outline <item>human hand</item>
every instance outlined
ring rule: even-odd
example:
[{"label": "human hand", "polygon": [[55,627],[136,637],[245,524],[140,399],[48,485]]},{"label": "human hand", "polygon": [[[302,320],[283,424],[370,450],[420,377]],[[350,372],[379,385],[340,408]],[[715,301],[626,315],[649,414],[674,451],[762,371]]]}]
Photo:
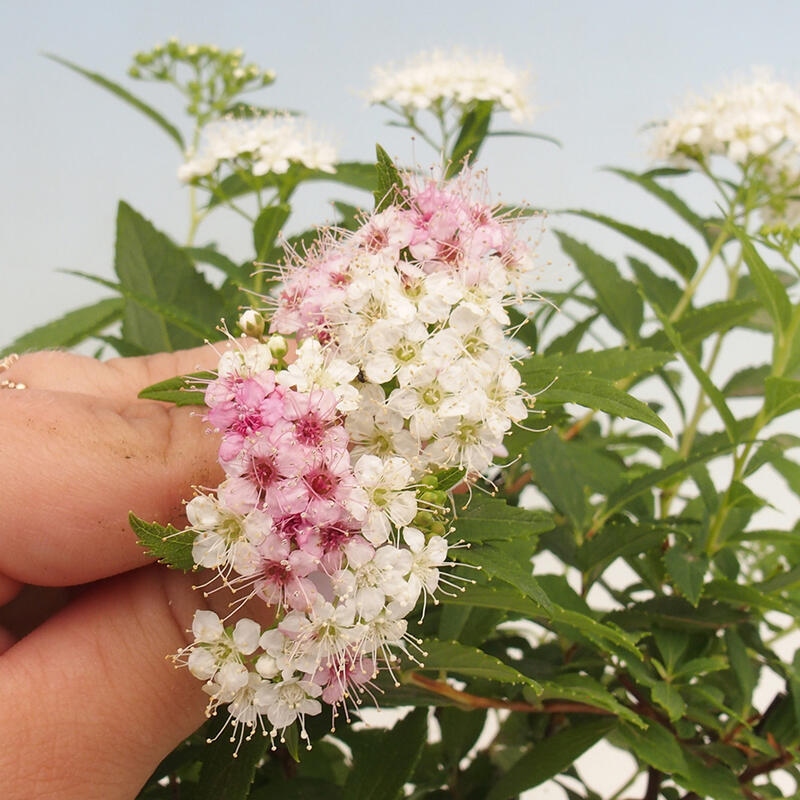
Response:
[{"label": "human hand", "polygon": [[[192,485],[216,486],[220,479],[216,437],[206,435],[199,413],[137,398],[138,390],[159,380],[213,366],[217,359],[210,347],[185,352],[103,362],[71,354],[54,352],[27,354],[0,375],[0,474],[0,648],[0,795],[6,800],[54,799],[123,800],[134,797],[161,759],[203,722],[205,701],[194,677],[165,658],[186,644],[193,613],[203,598],[190,587],[197,578],[150,564],[126,522],[130,510],[147,520],[183,525],[183,500],[190,498]],[[27,632],[40,590],[22,589],[27,584],[37,587],[65,587],[47,592],[60,608],[19,641],[3,624],[12,623],[17,635]]]}]

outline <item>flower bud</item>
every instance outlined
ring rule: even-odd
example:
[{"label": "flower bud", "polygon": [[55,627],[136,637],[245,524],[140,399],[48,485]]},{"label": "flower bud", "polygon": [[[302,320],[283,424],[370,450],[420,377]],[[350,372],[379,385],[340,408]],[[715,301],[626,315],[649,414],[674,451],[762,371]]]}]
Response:
[{"label": "flower bud", "polygon": [[260,338],[264,332],[265,328],[265,321],[262,315],[257,311],[253,309],[247,309],[239,318],[238,325],[244,334],[256,338]]},{"label": "flower bud", "polygon": [[273,335],[268,340],[267,344],[271,353],[275,359],[280,360],[288,353],[288,345],[285,338],[279,335]]}]

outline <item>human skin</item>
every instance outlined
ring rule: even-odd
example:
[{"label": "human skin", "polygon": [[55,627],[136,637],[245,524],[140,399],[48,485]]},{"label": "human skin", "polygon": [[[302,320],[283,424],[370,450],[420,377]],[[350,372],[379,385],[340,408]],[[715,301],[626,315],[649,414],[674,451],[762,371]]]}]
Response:
[{"label": "human skin", "polygon": [[188,643],[193,613],[206,602],[191,586],[203,580],[150,563],[127,523],[130,510],[147,520],[184,525],[183,502],[192,496],[192,486],[216,487],[222,477],[216,460],[217,442],[196,410],[137,399],[139,389],[172,376],[212,367],[219,357],[208,347],[183,352],[101,362],[74,354],[51,352],[26,354],[0,374],[7,383],[23,383],[25,389],[0,388],[0,692],[0,793],[5,800],[126,800],[134,797],[162,758],[203,723],[206,699],[197,680],[166,658]]}]

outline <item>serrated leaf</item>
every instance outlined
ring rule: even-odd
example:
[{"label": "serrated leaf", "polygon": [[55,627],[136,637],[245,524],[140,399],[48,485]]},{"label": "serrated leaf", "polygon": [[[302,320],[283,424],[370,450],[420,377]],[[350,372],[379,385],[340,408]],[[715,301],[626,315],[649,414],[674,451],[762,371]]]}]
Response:
[{"label": "serrated leaf", "polygon": [[456,511],[455,528],[457,537],[472,543],[480,543],[488,540],[497,539],[510,541],[521,537],[525,538],[535,536],[553,528],[554,524],[550,513],[539,510],[527,509],[509,505],[501,498],[492,498],[474,497],[466,507]]},{"label": "serrated leaf", "polygon": [[159,563],[165,564],[170,567],[186,571],[193,570],[195,563],[192,554],[192,546],[196,533],[192,530],[179,531],[171,525],[163,526],[155,522],[149,523],[141,519],[131,512],[129,516],[129,523],[137,538],[138,543],[146,550],[148,554],[157,559]]},{"label": "serrated leaf", "polygon": [[107,90],[126,103],[142,113],[153,121],[172,138],[183,154],[185,148],[183,138],[177,128],[166,120],[159,112],[118,84],[98,73],[92,72],[56,55],[45,53],[46,57],[85,77],[96,84]]},{"label": "serrated leaf", "polygon": [[768,363],[762,365],[747,367],[733,374],[722,389],[723,395],[727,397],[758,397],[763,396],[765,389],[765,381],[771,372],[771,367]]},{"label": "serrated leaf", "polygon": [[368,752],[360,752],[354,748],[354,763],[344,787],[343,796],[351,800],[397,800],[402,797],[404,786],[414,772],[427,740],[427,708],[420,708],[411,712],[391,729],[382,734]]},{"label": "serrated leaf", "polygon": [[573,723],[553,735],[538,742],[504,774],[495,782],[485,800],[506,800],[528,789],[539,785],[566,769],[581,755],[616,727],[616,719],[609,717]]},{"label": "serrated leaf", "polygon": [[711,245],[712,239],[707,230],[707,221],[695,212],[674,192],[664,187],[655,180],[659,173],[651,171],[640,174],[617,168],[608,168],[608,171],[636,184],[653,196],[660,200],[686,222]]},{"label": "serrated leaf", "polygon": [[578,551],[578,563],[584,569],[599,574],[617,558],[622,558],[660,547],[671,530],[671,526],[643,523],[635,523],[615,520],[606,524],[596,535],[584,542]]},{"label": "serrated leaf", "polygon": [[588,676],[571,673],[567,673],[559,676],[556,681],[541,681],[541,693],[536,699],[537,701],[554,700],[563,700],[577,703],[581,703],[610,711],[619,718],[624,719],[634,725],[644,728],[646,724],[638,715],[622,704],[607,690],[599,682]]},{"label": "serrated leaf", "polygon": [[568,213],[575,214],[602,224],[618,232],[657,255],[676,270],[684,279],[689,280],[696,272],[698,265],[696,258],[690,249],[675,239],[655,234],[650,231],[620,222],[604,215],[584,210],[569,210]]},{"label": "serrated leaf", "polygon": [[425,639],[423,646],[425,653],[419,671],[440,671],[457,674],[465,677],[476,678],[510,684],[524,684],[534,688],[538,693],[539,689],[537,682],[521,673],[513,667],[477,648],[464,645],[458,642]]},{"label": "serrated leaf", "polygon": [[57,348],[70,348],[95,335],[121,318],[125,301],[119,297],[112,297],[71,311],[59,318],[27,332],[16,339],[7,347],[0,349],[0,357],[10,353]]},{"label": "serrated leaf", "polygon": [[684,344],[680,335],[670,322],[666,315],[658,309],[654,309],[663,327],[664,331],[691,371],[700,384],[703,390],[722,420],[731,442],[737,442],[737,426],[736,421],[725,400],[724,396],[712,380],[709,374],[704,370],[696,357]]},{"label": "serrated leaf", "polygon": [[[218,316],[221,304],[218,293],[196,269],[186,252],[125,203],[119,202],[115,251],[115,269],[120,281],[121,291],[129,297],[123,321],[123,336],[149,352],[169,351],[200,345],[219,322]],[[187,331],[186,321],[192,321],[199,333]],[[200,329],[206,332],[199,336]]]},{"label": "serrated leaf", "polygon": [[800,380],[772,376],[765,379],[765,398],[764,411],[768,421],[800,408]]},{"label": "serrated leaf", "polygon": [[402,178],[393,161],[381,146],[376,145],[376,163],[377,185],[374,192],[375,206],[375,212],[383,211],[394,203],[398,193],[404,186]]},{"label": "serrated leaf", "polygon": [[644,262],[632,256],[628,256],[628,262],[633,272],[637,282],[644,296],[651,305],[655,305],[666,311],[670,311],[677,305],[683,293],[677,283],[663,276],[657,274]]},{"label": "serrated leaf", "polygon": [[684,716],[687,707],[686,703],[678,690],[670,684],[665,682],[659,682],[652,687],[651,692],[652,698],[655,703],[667,712],[668,717],[672,721],[680,719]]},{"label": "serrated leaf", "polygon": [[745,262],[756,289],[773,322],[776,333],[786,331],[792,315],[792,304],[783,285],[772,269],[768,267],[752,243],[747,233],[737,227],[733,232],[740,241]]},{"label": "serrated leaf", "polygon": [[613,262],[601,256],[589,247],[562,232],[555,232],[562,248],[567,255],[574,260],[575,265],[586,278],[595,291],[597,305],[609,322],[632,342],[638,341],[640,328],[643,322],[643,303],[635,287],[631,282],[624,279]]},{"label": "serrated leaf", "polygon": [[678,539],[664,556],[664,562],[675,586],[680,592],[692,605],[696,607],[703,591],[703,583],[709,567],[708,557],[703,554],[694,552],[683,539]]},{"label": "serrated leaf", "polygon": [[147,399],[173,403],[177,406],[198,405],[204,405],[205,390],[209,382],[215,379],[216,375],[212,372],[200,372],[185,376],[178,376],[151,385],[141,390],[137,396],[141,399]]},{"label": "serrated leaf", "polygon": [[603,350],[586,350],[576,353],[564,353],[548,349],[548,356],[535,356],[523,362],[520,368],[521,373],[527,378],[540,374],[553,376],[573,373],[590,375],[609,381],[616,381],[627,378],[638,377],[656,371],[675,358],[672,352],[640,348],[632,349],[620,347]]},{"label": "serrated leaf", "polygon": [[260,730],[256,729],[250,739],[242,738],[228,727],[229,721],[227,713],[219,713],[215,719],[219,721],[209,738],[213,740],[209,742],[203,755],[203,760],[198,783],[192,796],[194,800],[244,800],[248,798],[257,768],[267,750],[270,743],[269,737],[262,735]]},{"label": "serrated leaf", "polygon": [[649,765],[666,774],[673,774],[687,771],[686,759],[682,750],[673,736],[657,723],[651,722],[644,731],[622,723],[615,732],[615,736],[622,740],[628,750],[632,751],[645,765]]},{"label": "serrated leaf", "polygon": [[617,417],[636,420],[645,423],[670,436],[671,432],[667,425],[648,405],[616,387],[612,382],[587,375],[569,373],[559,376],[556,382],[537,396],[537,405],[559,405],[567,403],[574,403],[590,409],[604,412]]},{"label": "serrated leaf", "polygon": [[621,487],[607,498],[605,506],[595,523],[596,528],[623,508],[626,504],[639,495],[676,476],[687,473],[694,464],[705,463],[721,455],[725,455],[735,449],[735,445],[729,444],[722,446],[697,450],[688,458],[676,461],[661,469],[655,469],[635,478]]},{"label": "serrated leaf", "polygon": [[212,245],[201,247],[184,247],[183,249],[192,260],[200,263],[212,265],[223,272],[230,279],[238,283],[246,276],[247,270],[220,252]]}]

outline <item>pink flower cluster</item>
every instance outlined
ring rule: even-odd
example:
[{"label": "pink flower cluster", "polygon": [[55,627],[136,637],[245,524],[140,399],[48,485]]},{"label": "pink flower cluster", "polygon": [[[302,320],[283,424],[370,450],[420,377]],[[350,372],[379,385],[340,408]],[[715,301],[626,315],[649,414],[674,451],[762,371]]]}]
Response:
[{"label": "pink flower cluster", "polygon": [[[445,584],[440,568],[447,566],[449,502],[435,475],[444,469],[460,468],[468,478],[490,466],[510,425],[527,417],[527,406],[507,334],[507,304],[521,298],[521,283],[531,259],[513,220],[496,217],[491,207],[473,197],[474,176],[466,174],[448,184],[408,184],[389,208],[369,216],[354,234],[324,234],[316,250],[303,260],[294,255],[272,318],[272,339],[226,352],[205,395],[208,422],[221,434],[219,459],[227,477],[213,494],[198,494],[186,507],[194,537],[193,556],[197,565],[218,570],[226,586],[246,599],[258,597],[275,610],[275,624],[264,631],[252,620],[240,619],[232,629],[210,611],[196,612],[193,642],[181,655],[211,697],[210,710],[226,705],[231,722],[275,736],[297,720],[305,737],[304,717],[320,713],[323,701],[337,709],[358,704],[382,666],[391,670],[397,651],[408,653],[407,616]],[[292,364],[284,363],[285,335],[294,335],[298,343]]]}]

